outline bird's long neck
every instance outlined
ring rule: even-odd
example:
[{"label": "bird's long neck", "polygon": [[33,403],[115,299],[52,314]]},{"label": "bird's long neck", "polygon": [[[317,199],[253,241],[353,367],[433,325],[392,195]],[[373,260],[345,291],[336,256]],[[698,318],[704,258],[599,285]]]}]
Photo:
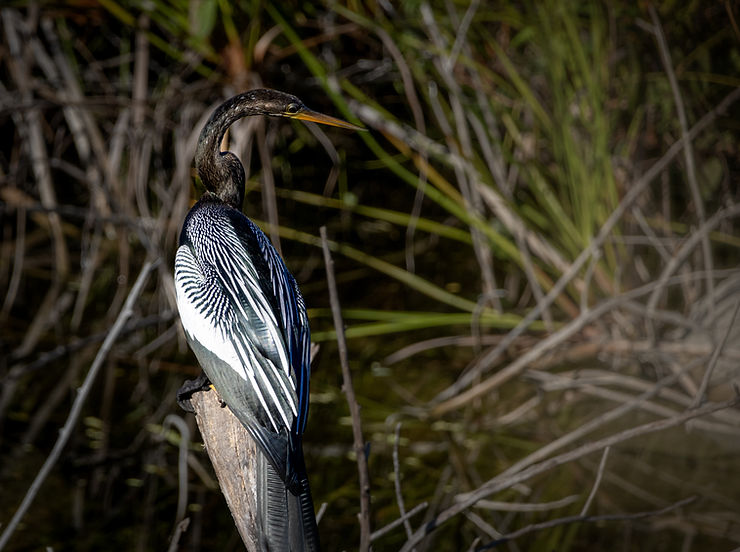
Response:
[{"label": "bird's long neck", "polygon": [[241,210],[244,197],[245,173],[242,165],[238,158],[232,152],[221,152],[220,145],[227,130],[231,124],[244,117],[262,114],[251,91],[238,95],[221,105],[211,116],[200,134],[195,156],[195,164],[202,182],[208,191],[225,203],[236,209]]}]

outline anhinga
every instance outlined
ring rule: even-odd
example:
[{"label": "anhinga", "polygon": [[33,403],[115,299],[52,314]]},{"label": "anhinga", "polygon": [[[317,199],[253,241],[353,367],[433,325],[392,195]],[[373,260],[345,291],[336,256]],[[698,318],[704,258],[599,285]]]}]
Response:
[{"label": "anhinga", "polygon": [[[254,439],[264,456],[259,465],[257,496],[264,550],[319,550],[319,541],[302,448],[302,439],[308,414],[310,363],[310,332],[304,302],[295,280],[264,233],[242,213],[245,179],[244,167],[233,153],[220,151],[220,145],[228,127],[240,118],[255,115],[264,115],[304,120],[353,129],[361,127],[310,110],[295,96],[273,90],[259,89],[240,94],[226,101],[216,109],[201,132],[195,157],[195,165],[206,191],[185,218],[175,262],[175,280],[178,308],[188,341],[207,377],[222,399]],[[179,394],[181,399],[202,386],[203,380],[183,388]]]}]

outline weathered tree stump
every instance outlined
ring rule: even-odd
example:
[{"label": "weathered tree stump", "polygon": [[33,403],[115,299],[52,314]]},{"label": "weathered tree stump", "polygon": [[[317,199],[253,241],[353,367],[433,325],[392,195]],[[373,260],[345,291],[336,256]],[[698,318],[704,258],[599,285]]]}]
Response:
[{"label": "weathered tree stump", "polygon": [[218,479],[220,487],[242,539],[249,552],[259,552],[257,500],[255,478],[257,463],[258,450],[253,440],[246,430],[228,408],[223,406],[215,390],[195,392],[190,399],[195,412],[196,420],[208,454]]}]

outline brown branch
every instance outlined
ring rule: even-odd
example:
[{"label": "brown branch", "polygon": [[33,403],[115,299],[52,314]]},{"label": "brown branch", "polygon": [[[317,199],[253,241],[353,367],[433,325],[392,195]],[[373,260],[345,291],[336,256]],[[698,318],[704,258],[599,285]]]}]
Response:
[{"label": "brown branch", "polygon": [[593,486],[581,511],[581,516],[586,516],[587,513],[592,502],[596,495],[602,479],[608,455],[612,447],[607,446],[604,450],[602,456],[597,472],[597,475]]},{"label": "brown branch", "polygon": [[326,227],[322,226],[320,232],[326,268],[331,307],[337,338],[339,356],[343,377],[343,389],[346,395],[351,415],[355,450],[359,476],[360,488],[360,512],[359,516],[360,528],[360,552],[368,552],[370,543],[370,516],[369,512],[370,494],[369,474],[360,418],[360,407],[355,396],[349,366],[347,348],[344,333],[344,327],[335,279],[333,264],[327,238]]},{"label": "brown branch", "polygon": [[220,487],[236,525],[238,531],[248,551],[253,552],[260,550],[258,536],[257,507],[257,488],[256,481],[258,448],[244,426],[238,421],[229,408],[223,407],[216,391],[211,391],[194,393],[191,398],[191,403],[195,411],[196,420],[208,454],[219,482]]},{"label": "brown branch", "polygon": [[373,541],[383,536],[402,524],[406,524],[410,518],[428,507],[428,502],[422,502],[395,520],[375,531],[371,535],[370,540]]}]

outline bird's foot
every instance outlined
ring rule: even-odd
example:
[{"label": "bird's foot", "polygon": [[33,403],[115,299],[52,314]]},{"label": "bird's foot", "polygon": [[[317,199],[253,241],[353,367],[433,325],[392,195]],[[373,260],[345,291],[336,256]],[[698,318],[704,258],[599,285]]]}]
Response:
[{"label": "bird's foot", "polygon": [[201,391],[208,391],[211,387],[211,382],[203,372],[199,377],[193,380],[186,380],[176,393],[176,399],[179,406],[187,412],[194,413],[194,409],[191,402],[191,398],[194,393]]}]

